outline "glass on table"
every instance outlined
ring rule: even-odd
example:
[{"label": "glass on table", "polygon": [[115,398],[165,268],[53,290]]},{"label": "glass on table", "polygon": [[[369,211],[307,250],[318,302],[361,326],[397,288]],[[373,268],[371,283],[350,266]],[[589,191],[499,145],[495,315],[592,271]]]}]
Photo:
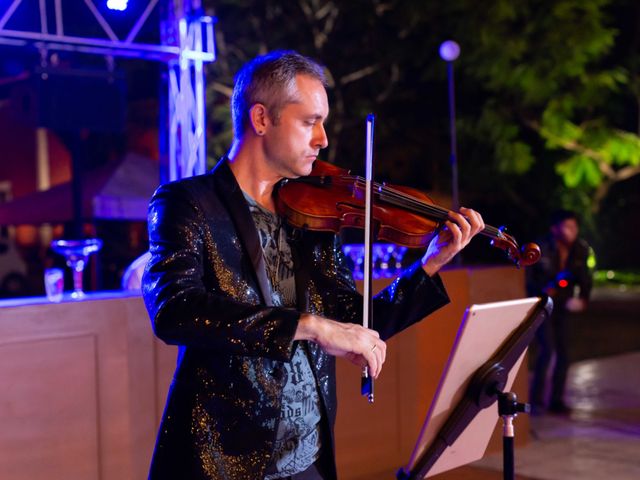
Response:
[{"label": "glass on table", "polygon": [[95,238],[76,240],[55,240],[51,242],[51,247],[55,252],[64,256],[66,260],[66,264],[70,267],[73,273],[73,279],[74,289],[71,294],[71,298],[77,300],[82,299],[85,295],[83,288],[83,272],[90,255],[100,250],[102,246],[102,240]]},{"label": "glass on table", "polygon": [[64,273],[62,269],[58,268],[49,268],[44,271],[44,282],[46,295],[49,301],[57,303],[61,301],[63,297],[64,285]]}]

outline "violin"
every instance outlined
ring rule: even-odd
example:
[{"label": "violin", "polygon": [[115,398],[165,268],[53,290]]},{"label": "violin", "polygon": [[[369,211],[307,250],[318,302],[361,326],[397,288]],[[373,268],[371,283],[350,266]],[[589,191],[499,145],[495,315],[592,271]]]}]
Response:
[{"label": "violin", "polygon": [[[364,178],[352,175],[349,171],[323,161],[316,160],[310,175],[293,180],[285,180],[279,187],[276,198],[276,205],[279,212],[295,228],[338,233],[343,228],[365,228],[364,202],[366,190]],[[436,205],[424,192],[405,186],[394,186],[383,183],[373,183],[373,226],[377,239],[410,248],[425,248],[441,226],[449,217],[450,210]],[[479,233],[491,239],[491,245],[504,251],[517,266],[528,266],[537,262],[541,254],[539,246],[530,242],[520,248],[514,237],[504,232],[504,228],[498,228],[488,225]]]}]

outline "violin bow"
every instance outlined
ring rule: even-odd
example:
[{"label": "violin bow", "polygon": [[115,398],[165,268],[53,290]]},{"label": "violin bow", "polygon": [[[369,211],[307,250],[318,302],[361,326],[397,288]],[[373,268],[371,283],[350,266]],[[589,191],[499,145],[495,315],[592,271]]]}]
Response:
[{"label": "violin bow", "polygon": [[[363,304],[363,314],[362,323],[364,328],[373,328],[373,320],[372,283],[372,273],[373,227],[373,153],[374,131],[375,116],[371,113],[367,115],[366,124],[366,171],[365,178],[366,182],[365,205],[364,252],[365,256],[364,261],[364,281]],[[374,403],[374,381],[367,366],[362,369],[361,390],[361,395],[366,396],[369,403]]]}]

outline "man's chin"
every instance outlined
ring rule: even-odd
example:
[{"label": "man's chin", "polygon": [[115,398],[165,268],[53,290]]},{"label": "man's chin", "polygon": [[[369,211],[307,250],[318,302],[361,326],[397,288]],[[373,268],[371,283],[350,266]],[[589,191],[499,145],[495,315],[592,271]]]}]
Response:
[{"label": "man's chin", "polygon": [[315,164],[317,157],[314,156],[309,158],[307,163],[305,163],[304,169],[304,173],[300,176],[306,176],[310,175],[313,169],[314,164]]},{"label": "man's chin", "polygon": [[315,160],[309,163],[290,170],[285,178],[294,179],[310,175],[312,171]]}]

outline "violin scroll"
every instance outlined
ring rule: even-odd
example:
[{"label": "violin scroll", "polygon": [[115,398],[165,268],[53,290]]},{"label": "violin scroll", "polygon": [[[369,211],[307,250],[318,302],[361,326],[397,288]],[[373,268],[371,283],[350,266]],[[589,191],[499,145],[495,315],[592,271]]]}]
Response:
[{"label": "violin scroll", "polygon": [[521,247],[520,251],[519,260],[518,264],[527,267],[536,263],[540,259],[541,253],[541,249],[537,244],[533,243],[527,243]]},{"label": "violin scroll", "polygon": [[480,233],[492,237],[491,245],[497,248],[504,250],[509,258],[518,266],[527,267],[536,263],[539,259],[541,255],[540,247],[534,243],[528,243],[520,247],[514,237],[504,232],[504,227],[498,228],[496,233],[492,231],[492,227],[489,227]]}]

